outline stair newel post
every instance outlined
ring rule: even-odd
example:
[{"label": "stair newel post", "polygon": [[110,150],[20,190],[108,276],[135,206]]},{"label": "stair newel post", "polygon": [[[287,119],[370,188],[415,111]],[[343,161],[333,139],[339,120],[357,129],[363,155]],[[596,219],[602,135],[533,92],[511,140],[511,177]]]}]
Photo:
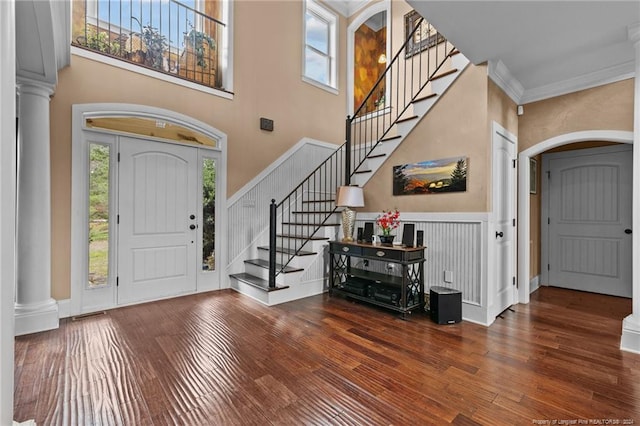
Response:
[{"label": "stair newel post", "polygon": [[344,185],[346,186],[350,185],[351,165],[351,117],[347,115],[346,124],[346,132],[345,155],[345,180]]},{"label": "stair newel post", "polygon": [[274,198],[273,200],[272,198],[270,206],[269,239],[269,275],[268,279],[270,288],[275,288],[276,266],[276,232],[277,206]]}]

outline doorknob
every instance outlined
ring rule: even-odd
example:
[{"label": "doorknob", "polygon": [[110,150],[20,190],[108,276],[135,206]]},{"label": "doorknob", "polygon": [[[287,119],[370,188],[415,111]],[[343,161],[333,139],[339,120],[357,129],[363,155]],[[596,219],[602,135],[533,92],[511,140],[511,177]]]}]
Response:
[{"label": "doorknob", "polygon": [[500,237],[501,239],[504,235],[502,231],[500,232],[496,232],[496,238]]},{"label": "doorknob", "polygon": [[196,225],[192,224],[188,227],[192,230],[196,229]]},{"label": "doorknob", "polygon": [[632,234],[632,229],[627,228],[627,229],[624,230],[625,234]]}]

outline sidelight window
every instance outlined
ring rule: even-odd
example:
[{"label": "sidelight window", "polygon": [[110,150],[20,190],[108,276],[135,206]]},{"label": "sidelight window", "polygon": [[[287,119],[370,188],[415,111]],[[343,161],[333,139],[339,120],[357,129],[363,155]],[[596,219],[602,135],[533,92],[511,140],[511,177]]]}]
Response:
[{"label": "sidelight window", "polygon": [[208,158],[203,158],[202,163],[202,211],[203,225],[202,236],[202,261],[203,269],[208,271],[215,270],[215,212],[216,182],[216,163],[214,159]]},{"label": "sidelight window", "polygon": [[111,232],[109,219],[110,199],[110,146],[97,143],[89,143],[89,219],[88,223],[89,253],[88,283],[90,288],[107,285],[109,280],[110,253],[109,249]]}]

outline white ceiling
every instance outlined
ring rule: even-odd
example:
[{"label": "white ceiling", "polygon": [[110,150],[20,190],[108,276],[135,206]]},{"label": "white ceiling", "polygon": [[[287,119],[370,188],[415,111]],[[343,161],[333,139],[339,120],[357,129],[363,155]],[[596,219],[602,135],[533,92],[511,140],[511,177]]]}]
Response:
[{"label": "white ceiling", "polygon": [[442,1],[408,0],[409,4],[436,27],[466,56],[476,65],[488,61],[490,75],[515,101],[521,104],[610,82],[632,77],[635,69],[634,45],[628,39],[628,26],[640,22],[640,1]]}]

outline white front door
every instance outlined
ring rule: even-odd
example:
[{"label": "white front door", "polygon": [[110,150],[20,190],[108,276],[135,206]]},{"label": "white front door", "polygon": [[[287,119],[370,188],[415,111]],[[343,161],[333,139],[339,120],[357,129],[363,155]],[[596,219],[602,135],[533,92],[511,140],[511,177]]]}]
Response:
[{"label": "white front door", "polygon": [[547,265],[542,265],[548,269],[547,284],[554,286],[631,298],[631,245],[632,147],[627,144],[612,147],[591,149],[544,155],[544,172],[548,177],[548,197],[544,197],[543,212],[548,212],[548,216],[541,219],[547,221],[548,241]]},{"label": "white front door", "polygon": [[495,230],[492,234],[490,229],[489,239],[495,239],[495,274],[493,286],[494,290],[490,296],[490,312],[491,316],[497,316],[513,304],[516,300],[515,268],[514,264],[515,258],[515,238],[516,234],[515,221],[515,206],[516,170],[515,166],[516,150],[515,137],[504,130],[495,128],[493,138],[493,210]]},{"label": "white front door", "polygon": [[119,305],[177,295],[197,291],[197,239],[198,152],[196,148],[126,137],[121,137],[119,171],[118,279],[117,300]]}]

